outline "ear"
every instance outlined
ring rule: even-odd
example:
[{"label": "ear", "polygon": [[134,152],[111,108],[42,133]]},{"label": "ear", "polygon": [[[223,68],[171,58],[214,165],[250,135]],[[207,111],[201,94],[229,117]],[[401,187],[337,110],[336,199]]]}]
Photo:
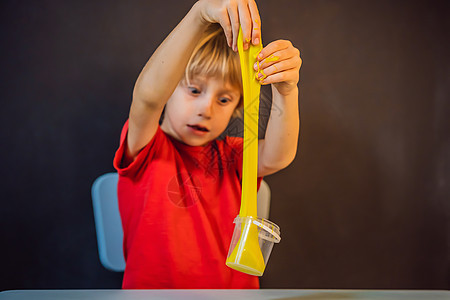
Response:
[{"label": "ear", "polygon": [[233,112],[232,117],[231,115],[231,119],[235,118],[240,119],[242,119],[243,115],[243,107],[240,105],[239,104],[237,108],[236,106],[236,108]]}]

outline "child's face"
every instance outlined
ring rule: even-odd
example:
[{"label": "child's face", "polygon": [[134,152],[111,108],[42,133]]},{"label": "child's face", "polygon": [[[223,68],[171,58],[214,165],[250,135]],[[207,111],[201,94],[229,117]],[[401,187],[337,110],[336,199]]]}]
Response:
[{"label": "child's face", "polygon": [[168,134],[180,141],[191,146],[202,146],[215,139],[225,130],[233,113],[237,106],[241,96],[239,88],[236,87],[215,77],[195,76],[188,85],[183,79],[178,85],[166,105],[165,114],[161,128]]}]

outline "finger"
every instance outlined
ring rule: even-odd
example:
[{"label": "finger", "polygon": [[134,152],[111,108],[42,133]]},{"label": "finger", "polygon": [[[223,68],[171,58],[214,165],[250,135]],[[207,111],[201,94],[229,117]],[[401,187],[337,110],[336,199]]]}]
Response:
[{"label": "finger", "polygon": [[233,38],[233,34],[231,25],[229,17],[227,13],[224,13],[222,17],[219,22],[221,26],[222,27],[227,40],[227,43],[229,47],[232,47]]},{"label": "finger", "polygon": [[291,42],[287,40],[278,40],[270,43],[262,49],[257,58],[260,62],[269,56],[277,51],[283,50],[289,48],[289,47],[293,47]]},{"label": "finger", "polygon": [[248,5],[249,4],[240,2],[238,6],[239,15],[239,19],[242,30],[244,45],[244,50],[247,50],[249,46],[250,40],[251,42],[252,24],[251,17]]},{"label": "finger", "polygon": [[227,7],[227,10],[229,18],[231,25],[232,46],[232,48],[235,52],[239,51],[237,49],[237,41],[239,30],[239,17],[237,7],[234,5]]},{"label": "finger", "polygon": [[262,69],[260,69],[258,73],[256,75],[259,80],[277,73],[281,73],[292,69],[299,69],[300,62],[300,58],[298,57],[293,57],[289,59],[281,61],[266,68]]},{"label": "finger", "polygon": [[264,69],[270,66],[286,60],[289,60],[293,58],[296,58],[298,62],[301,62],[299,50],[295,48],[291,47],[292,48],[289,48],[274,52],[267,57],[260,61],[258,66],[258,61],[256,64],[256,69],[254,70],[257,70],[259,65],[259,69]]},{"label": "finger", "polygon": [[261,20],[258,9],[255,1],[250,1],[248,5],[249,6],[252,23],[252,34],[251,36],[253,45],[257,45],[260,43],[261,37]]},{"label": "finger", "polygon": [[269,84],[279,83],[283,82],[293,84],[298,82],[299,77],[299,73],[297,69],[291,69],[286,71],[273,74],[269,76],[268,76],[262,80],[260,80],[260,83],[264,85]]}]

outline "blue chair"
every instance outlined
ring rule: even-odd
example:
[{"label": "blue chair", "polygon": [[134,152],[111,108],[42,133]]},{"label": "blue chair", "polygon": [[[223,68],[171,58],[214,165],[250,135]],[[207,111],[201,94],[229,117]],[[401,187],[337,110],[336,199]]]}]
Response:
[{"label": "blue chair", "polygon": [[[107,173],[98,177],[93,183],[91,192],[92,194],[93,206],[100,262],[106,269],[117,272],[123,272],[125,269],[125,262],[123,252],[123,231],[119,212],[117,192],[118,173]],[[258,216],[267,219],[269,215],[271,194],[269,185],[264,181],[262,181],[257,197],[258,199],[258,205],[257,210]]]},{"label": "blue chair", "polygon": [[117,191],[118,173],[107,173],[97,178],[94,182],[91,189],[95,222],[97,237],[99,255],[101,264],[107,269],[112,271],[121,272],[125,270],[125,262],[123,252],[123,232],[118,205]]}]

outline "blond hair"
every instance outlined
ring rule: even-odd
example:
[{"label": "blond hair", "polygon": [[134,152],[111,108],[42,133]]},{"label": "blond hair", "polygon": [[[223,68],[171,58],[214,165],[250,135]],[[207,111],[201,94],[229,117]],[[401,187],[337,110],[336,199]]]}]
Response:
[{"label": "blond hair", "polygon": [[188,84],[193,77],[198,76],[217,77],[239,89],[241,96],[238,105],[233,116],[239,116],[240,114],[238,109],[242,109],[243,103],[242,95],[243,93],[241,71],[239,57],[240,56],[236,53],[228,46],[226,38],[222,28],[219,24],[211,24],[205,32],[204,36],[194,50],[188,63],[185,71],[185,75],[184,79]]}]

